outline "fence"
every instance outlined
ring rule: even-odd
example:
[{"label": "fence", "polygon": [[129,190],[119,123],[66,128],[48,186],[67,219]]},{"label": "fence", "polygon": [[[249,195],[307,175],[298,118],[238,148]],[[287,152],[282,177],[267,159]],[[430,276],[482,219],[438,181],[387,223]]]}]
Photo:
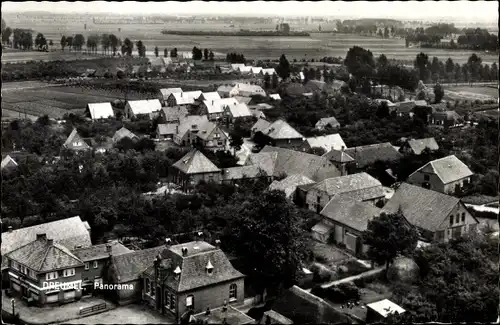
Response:
[{"label": "fence", "polygon": [[95,305],[90,307],[80,309],[79,314],[81,315],[85,315],[93,313],[99,311],[104,310],[107,308],[106,303],[102,303],[102,304]]}]

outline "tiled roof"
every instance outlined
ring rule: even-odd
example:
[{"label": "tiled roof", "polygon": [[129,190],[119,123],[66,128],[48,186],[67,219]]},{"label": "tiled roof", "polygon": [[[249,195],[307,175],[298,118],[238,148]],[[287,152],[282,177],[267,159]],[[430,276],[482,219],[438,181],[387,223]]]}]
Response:
[{"label": "tiled roof", "polygon": [[211,114],[218,113],[222,113],[224,112],[224,108],[228,106],[230,107],[238,105],[238,101],[234,98],[222,98],[224,99],[212,100],[207,100],[203,101],[203,102],[207,108],[208,113]]},{"label": "tiled roof", "polygon": [[175,99],[175,101],[176,105],[180,105],[193,104],[195,100],[201,96],[202,92],[200,91],[193,91],[189,92],[176,92],[171,94]]},{"label": "tiled roof", "polygon": [[408,140],[408,144],[412,150],[414,154],[418,155],[422,153],[423,150],[427,148],[431,150],[436,150],[440,149],[436,141],[433,137],[429,138],[419,139],[414,139]]},{"label": "tiled roof", "polygon": [[251,97],[239,96],[234,96],[233,98],[235,99],[240,103],[246,104],[247,105],[251,102],[252,98]]},{"label": "tiled roof", "polygon": [[114,142],[117,142],[126,137],[130,139],[138,138],[136,135],[124,127],[123,127],[118,130],[115,133],[112,138]]},{"label": "tiled roof", "polygon": [[13,158],[9,155],[7,155],[1,162],[1,169],[3,169],[9,167],[14,167],[18,166],[18,165]]},{"label": "tiled roof", "polygon": [[444,184],[447,184],[473,175],[473,173],[468,166],[461,161],[454,155],[451,155],[446,157],[434,160],[428,163],[419,169],[408,177],[411,178],[414,173],[421,172],[425,173],[436,174]]},{"label": "tiled roof", "polygon": [[346,146],[340,134],[329,134],[331,135],[320,136],[308,138],[306,138],[306,140],[312,149],[314,147],[319,147],[325,149],[328,153],[328,151],[333,149],[337,150],[341,150],[342,148],[346,148]]},{"label": "tiled roof", "polygon": [[[68,149],[77,150],[86,150],[90,149],[90,147],[83,139],[78,133],[77,129],[75,127],[64,143],[63,146]],[[81,143],[77,146],[74,145],[75,141]]]},{"label": "tiled roof", "polygon": [[321,118],[315,125],[316,128],[327,127],[325,126],[329,125],[332,127],[340,127],[340,123],[337,121],[335,117],[329,117],[325,118]]},{"label": "tiled roof", "polygon": [[259,153],[253,154],[253,153],[248,157],[247,165],[252,164],[258,165],[265,170],[271,172],[272,175],[276,177],[283,175],[303,174],[305,176],[315,181],[322,180],[326,178],[340,176],[340,171],[325,158],[315,155],[306,153],[283,148],[269,146],[265,146]]},{"label": "tiled roof", "polygon": [[402,102],[399,102],[395,103],[395,106],[398,112],[403,113],[412,113],[414,108],[416,107],[415,101],[406,101]]},{"label": "tiled roof", "polygon": [[174,123],[170,123],[168,124],[158,124],[157,128],[160,135],[165,135],[176,134],[177,132],[176,133],[178,125],[179,124]]},{"label": "tiled roof", "polygon": [[107,102],[108,103],[88,103],[87,107],[90,113],[92,119],[103,119],[107,118],[114,117],[114,113],[112,108],[111,103]]},{"label": "tiled roof", "polygon": [[389,214],[396,213],[400,207],[403,214],[410,224],[431,231],[436,231],[440,225],[450,213],[459,203],[460,199],[410,184],[402,183],[396,190],[393,196],[387,203],[382,210]]},{"label": "tiled roof", "polygon": [[[195,241],[187,243],[171,246],[170,249],[164,252],[162,265],[168,265],[166,258],[171,260],[169,264],[170,270],[166,269],[167,275],[164,284],[177,292],[184,292],[198,288],[242,278],[244,275],[235,269],[231,264],[225,253],[221,250],[205,242],[199,241]],[[181,269],[180,277],[176,278],[173,270],[178,267]],[[213,267],[211,274],[206,271],[206,267],[209,261]],[[187,255],[183,257],[182,250],[183,247],[187,248]]]},{"label": "tiled roof", "polygon": [[3,232],[2,234],[1,251],[2,255],[36,240],[36,235],[45,233],[49,239],[53,239],[57,243],[61,244],[70,249],[73,249],[77,246],[87,247],[91,246],[91,241],[89,232],[86,228],[80,217],[76,216],[74,217],[55,221],[29,227],[17,229],[10,232]]},{"label": "tiled roof", "polygon": [[459,114],[454,111],[447,111],[443,112],[437,112],[433,113],[433,118],[438,119],[453,121],[456,121],[462,118]]},{"label": "tiled roof", "polygon": [[128,101],[127,105],[129,106],[131,110],[134,115],[147,114],[151,114],[151,113],[160,111],[162,107],[160,101],[157,99],[150,99],[146,100],[134,100]]},{"label": "tiled roof", "polygon": [[230,325],[234,325],[255,324],[255,320],[244,313],[236,309],[231,306],[228,306],[226,311],[223,311],[223,307],[220,307],[210,310],[210,314],[208,315],[204,312],[194,315],[193,316],[195,320],[204,322],[202,324],[223,324],[225,319],[225,324]]},{"label": "tiled roof", "polygon": [[355,159],[359,167],[363,167],[371,164],[378,160],[385,161],[394,161],[398,160],[403,156],[388,142],[386,143],[374,144],[365,146],[353,147],[345,149],[345,152],[350,156]]},{"label": "tiled roof", "polygon": [[82,266],[84,264],[65,247],[59,244],[49,241],[50,237],[37,239],[7,254],[6,257],[15,261],[37,272],[47,272],[60,269]]},{"label": "tiled roof", "polygon": [[312,184],[316,182],[303,175],[299,174],[295,174],[291,175],[280,181],[275,181],[269,186],[269,190],[279,190],[284,192],[286,197],[289,199],[299,185]]},{"label": "tiled roof", "polygon": [[260,119],[252,126],[251,131],[255,133],[260,131],[261,132],[262,132],[271,125],[271,123],[263,119]]},{"label": "tiled roof", "polygon": [[131,252],[116,256],[111,257],[112,268],[116,276],[117,283],[123,283],[139,279],[142,273],[153,264],[155,258],[165,250],[165,246],[162,246]]},{"label": "tiled roof", "polygon": [[279,94],[269,94],[269,97],[274,100],[281,100],[281,98]]},{"label": "tiled roof", "polygon": [[344,151],[340,150],[337,150],[333,149],[324,154],[323,156],[333,162],[344,163],[352,162],[355,160]]},{"label": "tiled roof", "polygon": [[364,172],[360,173],[326,179],[316,184],[310,188],[327,193],[330,197],[341,194],[354,195],[362,200],[366,200],[380,197],[384,197],[384,191],[381,183],[376,179]]},{"label": "tiled roof", "polygon": [[271,322],[271,324],[281,324],[290,325],[294,323],[289,319],[278,313],[273,310],[269,310],[265,312],[264,312],[263,316],[259,324],[264,325],[266,324],[267,318],[268,317],[270,318]]},{"label": "tiled roof", "polygon": [[221,98],[218,92],[206,92],[201,94],[200,97],[201,98],[204,100],[210,101],[211,100],[220,100]]},{"label": "tiled roof", "polygon": [[162,110],[164,114],[165,121],[168,122],[178,121],[182,118],[186,117],[189,113],[185,106],[175,106],[173,107],[163,107]]},{"label": "tiled roof", "polygon": [[220,134],[221,138],[227,138],[226,134],[218,127],[218,125],[212,122],[206,122],[199,127],[199,132],[195,135],[203,140],[207,140],[210,135],[211,134],[215,131],[216,131]]},{"label": "tiled roof", "polygon": [[247,105],[243,103],[239,103],[235,106],[229,106],[228,108],[230,113],[233,118],[245,117],[249,117],[253,115],[252,114],[249,109]]},{"label": "tiled roof", "polygon": [[181,171],[186,174],[211,173],[216,172],[220,172],[220,169],[215,166],[209,159],[198,150],[194,149],[172,165]]},{"label": "tiled roof", "polygon": [[[89,261],[107,258],[111,255],[113,256],[117,256],[128,253],[132,252],[132,251],[117,241],[114,241],[107,244],[103,244],[95,245],[85,248],[81,248],[73,250],[72,253],[82,261],[84,262]],[[109,244],[111,248],[111,253],[107,252],[107,245]]]},{"label": "tiled roof", "polygon": [[[258,165],[249,165],[245,166],[241,166],[237,167],[227,168],[223,170],[223,179],[226,180],[234,180],[248,178],[255,178],[260,175],[259,174],[259,173],[263,173],[267,174],[265,170],[261,169]],[[272,173],[271,175],[268,176],[272,176]]]},{"label": "tiled roof", "polygon": [[262,132],[266,135],[275,140],[282,139],[303,139],[303,136],[292,127],[286,122],[282,120],[277,120],[264,130]]},{"label": "tiled roof", "polygon": [[344,197],[335,197],[331,200],[330,200],[320,213],[321,215],[345,225],[361,232],[367,230],[368,221],[380,215],[381,211],[382,210],[369,203],[364,202],[360,202],[356,200]]},{"label": "tiled roof", "polygon": [[160,91],[164,100],[167,100],[170,95],[170,94],[174,93],[178,93],[182,92],[182,89],[180,88],[163,88],[165,89],[160,89]]},{"label": "tiled roof", "polygon": [[[188,131],[193,130],[199,130],[200,126],[208,122],[208,119],[206,115],[188,115],[188,116],[181,118],[178,130],[178,136],[183,137]],[[193,126],[197,126],[194,129]]]}]

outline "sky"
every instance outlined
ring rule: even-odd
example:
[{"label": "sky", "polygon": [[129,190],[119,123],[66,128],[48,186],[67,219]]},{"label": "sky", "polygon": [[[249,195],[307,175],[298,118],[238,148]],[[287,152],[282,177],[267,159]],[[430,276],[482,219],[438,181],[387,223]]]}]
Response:
[{"label": "sky", "polygon": [[57,13],[92,13],[101,12],[119,14],[216,14],[223,15],[236,14],[258,15],[263,13],[280,16],[345,16],[372,18],[393,18],[397,19],[440,18],[448,17],[459,18],[464,18],[469,21],[485,21],[498,20],[498,1],[383,1],[379,2],[361,1],[346,2],[340,1],[308,1],[302,2],[294,1],[280,2],[265,1],[249,2],[217,2],[213,1],[207,2],[200,1],[182,2],[169,1],[161,2],[144,2],[126,1],[118,3],[109,1],[78,2],[51,2],[47,1],[37,2],[32,1],[22,2],[16,2],[2,1],[2,11],[8,12],[39,11],[47,11]]}]

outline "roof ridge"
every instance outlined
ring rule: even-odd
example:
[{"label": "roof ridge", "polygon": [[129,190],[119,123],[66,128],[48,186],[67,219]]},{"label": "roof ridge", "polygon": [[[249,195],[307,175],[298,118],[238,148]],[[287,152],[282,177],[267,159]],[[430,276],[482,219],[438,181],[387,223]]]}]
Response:
[{"label": "roof ridge", "polygon": [[[37,271],[40,271],[41,270],[44,263],[48,254],[48,252],[50,248],[50,247],[49,245],[45,251],[45,253],[42,259],[41,260],[40,266],[38,267]],[[48,241],[46,238],[45,243],[48,245]]]}]

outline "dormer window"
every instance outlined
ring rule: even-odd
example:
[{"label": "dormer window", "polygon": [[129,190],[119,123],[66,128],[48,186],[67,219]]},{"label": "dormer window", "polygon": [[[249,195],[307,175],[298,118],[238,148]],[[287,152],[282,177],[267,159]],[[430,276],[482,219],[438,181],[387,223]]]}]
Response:
[{"label": "dormer window", "polygon": [[207,274],[212,274],[213,272],[213,268],[214,268],[210,260],[209,260],[206,266],[206,270]]}]

